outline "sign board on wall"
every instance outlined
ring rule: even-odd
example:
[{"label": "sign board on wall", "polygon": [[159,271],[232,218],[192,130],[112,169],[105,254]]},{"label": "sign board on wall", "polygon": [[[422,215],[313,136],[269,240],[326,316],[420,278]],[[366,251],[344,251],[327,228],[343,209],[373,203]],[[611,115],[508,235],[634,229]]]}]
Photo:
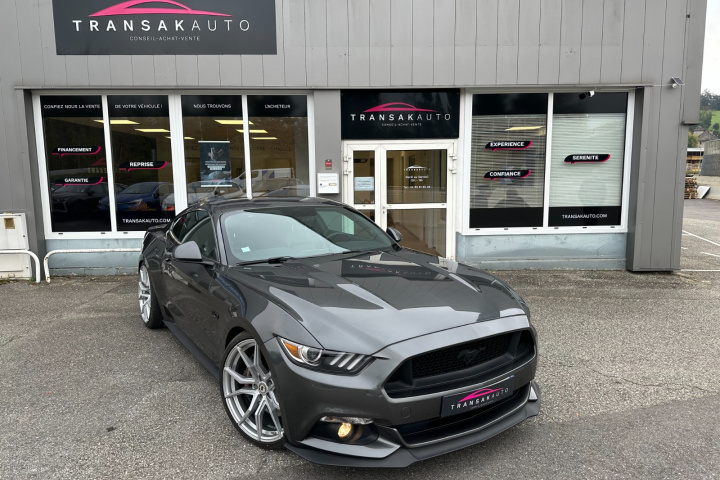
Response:
[{"label": "sign board on wall", "polygon": [[458,138],[459,132],[460,90],[391,90],[387,91],[367,90],[346,90],[341,92],[342,139],[421,139]]},{"label": "sign board on wall", "polygon": [[123,55],[272,54],[277,54],[276,35],[275,0],[160,0],[52,0],[54,16],[56,51],[58,55]]},{"label": "sign board on wall", "polygon": [[339,194],[339,175],[336,173],[317,173],[318,185],[318,194]]}]

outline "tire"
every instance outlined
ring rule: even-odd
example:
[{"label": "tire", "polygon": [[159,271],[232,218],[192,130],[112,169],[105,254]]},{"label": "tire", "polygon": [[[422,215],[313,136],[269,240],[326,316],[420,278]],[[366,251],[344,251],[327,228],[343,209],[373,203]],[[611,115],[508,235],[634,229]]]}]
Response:
[{"label": "tire", "polygon": [[[266,449],[277,449],[283,447],[285,440],[280,414],[279,404],[275,391],[275,379],[271,372],[270,367],[255,339],[246,332],[235,337],[229,344],[224,355],[220,383],[220,389],[226,412],[234,425],[242,435],[256,445]],[[262,428],[257,428],[258,423]]]},{"label": "tire", "polygon": [[160,328],[164,326],[163,319],[157,299],[153,291],[148,271],[145,264],[141,264],[139,269],[138,290],[138,298],[141,316],[143,322],[147,328],[154,329]]}]

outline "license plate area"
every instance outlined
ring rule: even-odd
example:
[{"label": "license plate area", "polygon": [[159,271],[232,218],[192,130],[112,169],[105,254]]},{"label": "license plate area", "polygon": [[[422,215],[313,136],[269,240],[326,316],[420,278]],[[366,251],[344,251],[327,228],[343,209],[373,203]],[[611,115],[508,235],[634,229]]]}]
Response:
[{"label": "license plate area", "polygon": [[457,394],[447,395],[442,398],[441,417],[445,417],[459,414],[482,408],[508,398],[514,393],[514,385],[515,377],[514,375],[491,385]]}]

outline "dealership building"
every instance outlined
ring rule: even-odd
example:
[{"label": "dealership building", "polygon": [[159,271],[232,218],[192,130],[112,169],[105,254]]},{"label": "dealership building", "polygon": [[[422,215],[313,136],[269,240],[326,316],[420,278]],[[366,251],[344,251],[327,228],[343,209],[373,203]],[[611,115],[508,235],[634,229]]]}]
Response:
[{"label": "dealership building", "polygon": [[[68,249],[137,249],[147,227],[169,221],[187,206],[205,197],[318,196],[348,203],[385,228],[393,226],[403,234],[405,246],[488,269],[557,268],[669,271],[679,269],[687,134],[689,126],[698,123],[706,0],[161,0],[9,0],[0,19],[2,33],[0,89],[0,249],[26,248],[42,257],[49,251]],[[129,252],[56,254],[49,260],[53,274],[107,274],[135,272],[138,253]],[[28,257],[0,254],[0,276],[33,276]]]}]

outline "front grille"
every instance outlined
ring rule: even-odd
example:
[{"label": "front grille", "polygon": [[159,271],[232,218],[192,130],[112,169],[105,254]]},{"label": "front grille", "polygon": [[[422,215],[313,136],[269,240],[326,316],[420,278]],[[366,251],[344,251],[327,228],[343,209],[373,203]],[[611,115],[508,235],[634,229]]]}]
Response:
[{"label": "front grille", "polygon": [[473,367],[500,357],[508,351],[512,334],[504,334],[472,342],[461,344],[417,356],[412,359],[412,372],[414,380],[453,372]]},{"label": "front grille", "polygon": [[531,360],[535,354],[534,338],[529,330],[521,330],[454,345],[412,357],[407,360],[389,377],[384,387],[386,393],[392,398],[404,398],[441,392],[481,383],[509,372]]},{"label": "front grille", "polygon": [[530,385],[526,384],[515,391],[512,396],[498,403],[462,414],[416,422],[394,427],[406,446],[411,447],[442,441],[453,436],[462,435],[487,426],[520,408],[527,401]]}]

